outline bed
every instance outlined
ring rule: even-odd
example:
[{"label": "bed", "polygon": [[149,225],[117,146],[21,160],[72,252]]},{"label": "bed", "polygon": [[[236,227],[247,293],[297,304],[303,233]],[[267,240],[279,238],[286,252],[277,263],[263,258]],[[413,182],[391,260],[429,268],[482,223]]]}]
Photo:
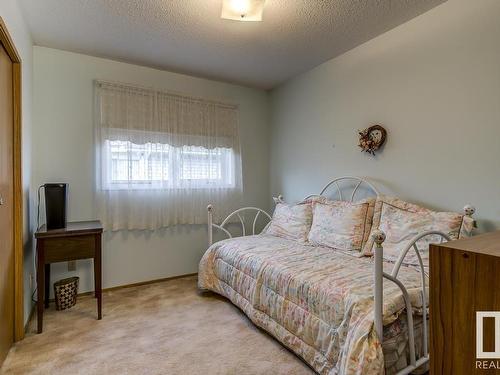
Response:
[{"label": "bed", "polygon": [[[416,244],[419,239],[432,235],[448,241],[449,235],[435,230],[423,233],[408,243],[401,256],[401,261],[387,262],[382,259],[384,233],[378,230],[372,232],[375,249],[374,257],[362,257],[355,253],[300,242],[263,233],[255,234],[258,215],[272,219],[265,211],[252,207],[237,210],[219,225],[213,223],[209,205],[209,248],[199,264],[199,288],[223,295],[242,310],[255,324],[269,333],[304,360],[310,367],[320,374],[404,374],[426,370],[425,366],[429,359],[427,345],[427,284],[424,267],[403,267],[405,272],[400,272],[406,254],[412,249],[421,258]],[[350,181],[354,183],[350,197],[352,202],[361,185],[365,184],[373,194],[378,195],[377,190],[365,180],[355,177],[348,177],[333,180],[318,195],[323,196],[329,187],[334,186],[343,199],[339,182]],[[243,236],[233,238],[227,227],[236,216],[241,221]],[[257,213],[251,225],[252,233],[248,236],[242,213],[250,210]],[[229,238],[212,244],[214,227],[226,234]],[[393,282],[383,282],[384,278]]]}]

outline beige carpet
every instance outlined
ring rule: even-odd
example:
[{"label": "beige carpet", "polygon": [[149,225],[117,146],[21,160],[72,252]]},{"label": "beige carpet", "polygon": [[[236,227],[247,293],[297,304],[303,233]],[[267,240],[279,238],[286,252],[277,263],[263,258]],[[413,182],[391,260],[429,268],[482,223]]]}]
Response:
[{"label": "beige carpet", "polygon": [[[97,322],[95,300],[91,297],[82,297],[72,309],[60,312],[56,311],[52,303],[44,318],[44,331],[40,336],[30,332],[25,339],[11,350],[1,370],[1,374],[227,374],[314,374],[311,370],[297,357],[268,335],[254,326],[239,310],[226,300],[213,294],[201,295],[197,293],[195,276],[150,285],[105,292],[103,296],[103,320]],[[34,332],[35,326],[33,321],[29,330]]]}]

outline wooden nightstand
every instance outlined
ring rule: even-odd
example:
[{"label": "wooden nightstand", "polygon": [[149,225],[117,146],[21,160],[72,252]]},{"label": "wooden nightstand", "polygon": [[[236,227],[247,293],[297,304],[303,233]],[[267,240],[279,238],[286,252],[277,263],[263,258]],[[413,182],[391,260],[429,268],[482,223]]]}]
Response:
[{"label": "wooden nightstand", "polygon": [[[430,365],[431,374],[450,374],[459,375],[500,373],[500,368],[487,370],[477,367],[477,361],[485,361],[481,358],[476,358],[476,311],[500,312],[500,231],[498,231],[437,245],[430,245]],[[485,318],[483,329],[483,351],[491,352],[495,350],[495,330],[493,318]],[[500,359],[487,359],[488,365],[492,362],[500,363]]]},{"label": "wooden nightstand", "polygon": [[46,308],[49,304],[50,270],[50,264],[53,263],[83,259],[93,258],[94,265],[95,296],[97,299],[98,320],[102,318],[102,273],[101,236],[104,229],[99,221],[86,221],[82,222],[69,222],[66,228],[51,230],[47,230],[44,224],[35,234],[37,251],[37,332],[41,333],[43,329],[43,323],[44,301]]}]

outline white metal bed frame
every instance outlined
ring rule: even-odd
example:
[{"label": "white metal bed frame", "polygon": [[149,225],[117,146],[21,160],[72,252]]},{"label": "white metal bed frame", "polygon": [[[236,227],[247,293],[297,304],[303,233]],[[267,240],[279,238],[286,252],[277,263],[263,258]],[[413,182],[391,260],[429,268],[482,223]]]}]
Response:
[{"label": "white metal bed frame", "polygon": [[[374,230],[371,235],[374,242],[374,269],[373,273],[374,313],[374,327],[381,345],[383,341],[383,284],[384,278],[394,283],[400,288],[405,303],[407,320],[410,363],[407,367],[399,371],[396,375],[405,375],[426,364],[429,360],[427,318],[427,306],[426,275],[421,255],[417,245],[418,241],[428,236],[440,236],[441,242],[450,240],[449,235],[443,232],[431,230],[416,235],[403,250],[394,265],[390,274],[383,271],[383,243],[386,237],[384,232],[380,230]],[[423,331],[422,355],[417,360],[415,350],[415,338],[413,310],[407,289],[397,277],[406,255],[413,249],[418,257],[421,279],[422,309]],[[208,243],[210,247],[213,242],[213,228],[218,229],[225,233],[229,238],[233,237],[226,227],[235,216],[239,219],[242,229],[242,236],[246,235],[245,219],[240,215],[244,212],[254,212],[255,216],[252,223],[252,235],[256,235],[256,223],[261,213],[271,221],[271,215],[262,209],[255,207],[246,207],[238,209],[230,214],[218,225],[213,222],[213,206],[208,204]],[[340,182],[347,181],[354,182],[349,201],[353,202],[360,186],[365,185],[376,197],[380,194],[373,184],[363,178],[351,176],[344,176],[332,180],[321,190],[320,194],[310,195],[303,200],[316,196],[323,196],[330,187],[335,186],[340,200],[344,201]],[[464,208],[465,215],[471,217],[475,212],[475,208],[467,204]],[[284,198],[280,195],[272,199],[276,203],[282,203]]]}]

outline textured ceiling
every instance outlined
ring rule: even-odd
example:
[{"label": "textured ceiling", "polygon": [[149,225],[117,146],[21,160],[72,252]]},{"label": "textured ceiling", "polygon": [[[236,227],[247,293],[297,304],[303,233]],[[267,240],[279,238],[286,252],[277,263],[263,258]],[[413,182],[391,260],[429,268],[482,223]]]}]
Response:
[{"label": "textured ceiling", "polygon": [[44,46],[82,53],[209,78],[269,89],[394,27],[440,4],[445,0],[267,0],[264,12],[264,22],[243,22],[222,20],[220,16],[222,0],[20,0],[36,45]]}]

